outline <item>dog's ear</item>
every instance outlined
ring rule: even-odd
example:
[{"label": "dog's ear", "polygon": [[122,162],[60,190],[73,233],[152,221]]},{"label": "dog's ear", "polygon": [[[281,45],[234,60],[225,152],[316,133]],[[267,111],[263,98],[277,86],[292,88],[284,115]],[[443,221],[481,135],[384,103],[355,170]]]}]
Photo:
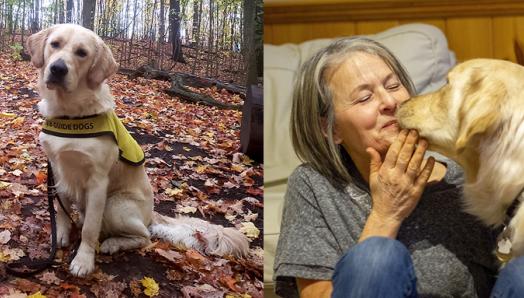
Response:
[{"label": "dog's ear", "polygon": [[94,89],[98,87],[103,81],[113,74],[118,70],[118,65],[115,60],[108,46],[99,38],[97,38],[97,48],[94,60],[92,65],[87,75],[88,83],[89,88]]},{"label": "dog's ear", "polygon": [[30,56],[31,56],[31,61],[33,65],[37,68],[41,68],[44,64],[44,50],[46,41],[49,35],[55,27],[49,27],[51,28],[44,29],[32,35],[27,39],[26,43],[26,47]]},{"label": "dog's ear", "polygon": [[464,99],[459,111],[459,127],[457,139],[455,145],[457,152],[462,152],[475,135],[484,133],[495,125],[500,119],[501,104],[507,94],[506,89],[502,82],[487,80],[482,76],[474,74],[463,95]]}]

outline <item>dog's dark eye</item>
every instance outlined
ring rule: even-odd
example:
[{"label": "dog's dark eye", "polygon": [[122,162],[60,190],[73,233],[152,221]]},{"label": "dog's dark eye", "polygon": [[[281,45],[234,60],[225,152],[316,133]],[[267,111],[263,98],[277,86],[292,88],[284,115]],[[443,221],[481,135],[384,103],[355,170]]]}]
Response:
[{"label": "dog's dark eye", "polygon": [[59,42],[55,41],[50,43],[52,48],[59,48],[60,44]]},{"label": "dog's dark eye", "polygon": [[77,56],[81,57],[85,57],[87,56],[87,52],[86,51],[82,49],[78,49],[75,53]]}]

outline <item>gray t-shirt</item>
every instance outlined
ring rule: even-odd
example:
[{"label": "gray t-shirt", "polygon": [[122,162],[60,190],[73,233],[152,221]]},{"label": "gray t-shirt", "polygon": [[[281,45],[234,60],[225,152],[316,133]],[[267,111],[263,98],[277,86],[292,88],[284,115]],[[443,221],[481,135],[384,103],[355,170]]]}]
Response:
[{"label": "gray t-shirt", "polygon": [[[411,252],[417,278],[417,289],[420,297],[488,297],[492,288],[496,271],[496,263],[492,253],[495,243],[493,233],[472,216],[463,212],[461,205],[461,187],[463,174],[461,168],[454,162],[438,154],[431,152],[434,157],[447,165],[447,171],[444,179],[438,184],[427,186],[418,205],[411,215],[403,222],[397,237]],[[307,164],[300,165],[289,177],[281,228],[274,267],[276,284],[276,293],[283,297],[298,297],[295,277],[318,280],[331,280],[335,266],[341,256],[357,242],[371,209],[371,199],[368,187],[350,161],[348,167],[355,180],[343,190],[337,189],[323,176]]]}]

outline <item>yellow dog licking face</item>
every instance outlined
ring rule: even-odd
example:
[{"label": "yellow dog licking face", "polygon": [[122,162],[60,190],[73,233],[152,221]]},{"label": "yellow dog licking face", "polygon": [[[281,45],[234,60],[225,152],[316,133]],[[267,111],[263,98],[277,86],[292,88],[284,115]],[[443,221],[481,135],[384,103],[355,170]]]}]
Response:
[{"label": "yellow dog licking face", "polygon": [[[524,186],[524,67],[506,61],[487,59],[475,59],[459,64],[448,75],[448,83],[438,91],[412,98],[400,106],[396,115],[401,127],[417,129],[420,135],[428,140],[431,149],[441,153],[457,161],[465,170],[464,197],[466,211],[480,218],[485,224],[495,226],[503,224],[506,217],[506,211],[519,196]],[[511,256],[524,255],[524,210],[519,204],[508,226],[509,230],[508,234],[511,241]]]}]

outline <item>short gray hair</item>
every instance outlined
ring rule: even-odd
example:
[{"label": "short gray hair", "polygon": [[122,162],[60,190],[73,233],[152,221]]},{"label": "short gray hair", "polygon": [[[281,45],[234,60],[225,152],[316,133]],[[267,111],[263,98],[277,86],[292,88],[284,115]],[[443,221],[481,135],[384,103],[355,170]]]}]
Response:
[{"label": "short gray hair", "polygon": [[342,188],[352,179],[343,162],[339,146],[334,141],[333,133],[334,121],[333,96],[326,78],[327,71],[340,64],[347,55],[358,52],[363,52],[375,55],[381,58],[399,78],[402,84],[412,97],[417,93],[407,73],[400,63],[389,50],[379,43],[369,38],[358,36],[340,39],[322,49],[304,63],[297,74],[294,85],[290,127],[293,146],[298,157],[304,162],[310,164],[313,168],[331,181],[334,186]]}]

